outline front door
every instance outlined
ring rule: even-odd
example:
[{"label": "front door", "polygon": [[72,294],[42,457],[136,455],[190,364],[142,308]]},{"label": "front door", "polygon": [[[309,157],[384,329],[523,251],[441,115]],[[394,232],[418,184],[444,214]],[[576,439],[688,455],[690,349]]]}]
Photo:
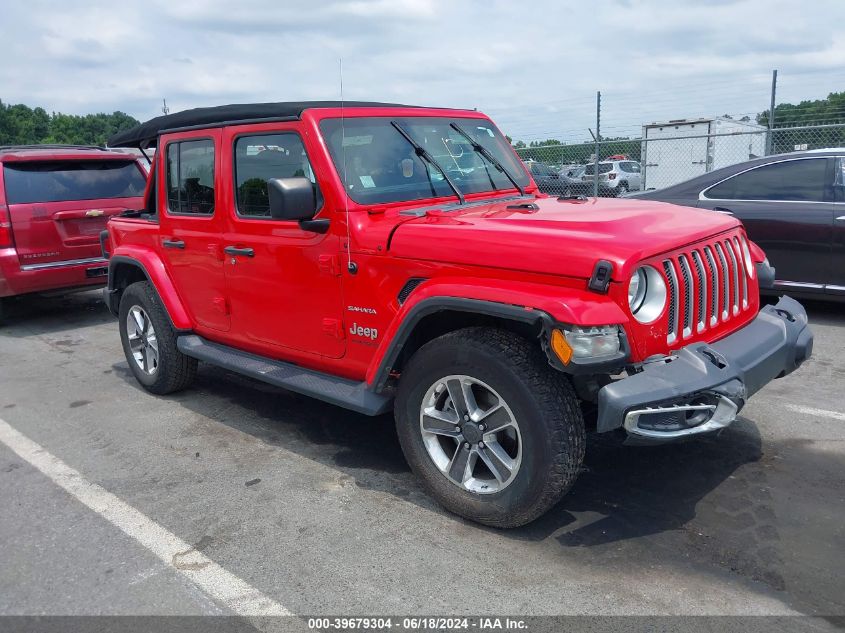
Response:
[{"label": "front door", "polygon": [[[267,179],[298,176],[310,178],[315,184],[315,195],[320,199],[318,187],[301,137],[292,125],[274,125],[272,132],[245,134],[237,128],[226,128],[223,133],[223,141],[233,166],[234,184],[226,209],[229,225],[224,245],[226,276],[233,323],[231,338],[248,346],[264,348],[269,344],[277,347],[282,356],[287,349],[337,359],[345,353],[345,335],[343,330],[339,238],[330,231],[324,234],[303,230],[296,221],[273,220],[270,215]],[[324,208],[317,215],[326,215],[329,210]]]},{"label": "front door", "polygon": [[840,156],[835,159],[834,166],[834,210],[832,256],[832,273],[833,277],[827,287],[829,293],[839,295],[845,295],[845,157]]},{"label": "front door", "polygon": [[159,251],[186,309],[196,322],[201,332],[204,328],[226,332],[230,326],[229,310],[226,298],[226,282],[221,241],[226,224],[225,211],[221,204],[220,179],[220,130],[207,130],[200,132],[189,132],[165,138],[159,151],[157,175],[160,216]]}]

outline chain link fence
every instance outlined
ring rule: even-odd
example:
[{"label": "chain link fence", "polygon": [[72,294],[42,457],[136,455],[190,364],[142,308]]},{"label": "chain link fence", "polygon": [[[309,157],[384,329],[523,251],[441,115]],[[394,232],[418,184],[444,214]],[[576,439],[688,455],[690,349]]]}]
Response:
[{"label": "chain link fence", "polygon": [[[609,197],[623,195],[629,191],[663,188],[718,169],[763,156],[791,152],[845,146],[845,124],[783,127],[770,130],[751,121],[734,120],[728,117],[715,117],[710,119],[678,120],[643,125],[641,137],[630,139],[607,139],[582,143],[538,144],[516,150],[531,172],[541,191],[554,195],[594,195],[596,171],[598,171],[598,195]],[[596,154],[600,160],[596,169]]]}]

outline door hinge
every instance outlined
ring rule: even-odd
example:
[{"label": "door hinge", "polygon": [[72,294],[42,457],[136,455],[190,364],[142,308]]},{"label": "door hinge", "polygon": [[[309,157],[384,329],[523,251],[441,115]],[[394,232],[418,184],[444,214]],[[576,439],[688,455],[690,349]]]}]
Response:
[{"label": "door hinge", "polygon": [[340,320],[331,318],[324,318],[322,321],[323,332],[327,335],[339,339],[343,338],[343,329],[341,326]]},{"label": "door hinge", "polygon": [[337,255],[323,254],[319,256],[319,271],[329,274],[333,276],[337,276],[341,274],[339,259]]}]

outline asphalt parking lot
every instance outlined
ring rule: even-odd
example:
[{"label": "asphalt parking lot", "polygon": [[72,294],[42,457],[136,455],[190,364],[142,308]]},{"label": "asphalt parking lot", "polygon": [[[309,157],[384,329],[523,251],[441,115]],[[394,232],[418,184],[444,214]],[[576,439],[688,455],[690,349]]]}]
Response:
[{"label": "asphalt parking lot", "polygon": [[[718,438],[662,448],[626,448],[612,436],[590,438],[585,471],[571,493],[545,517],[522,529],[500,532],[468,523],[442,511],[422,491],[404,463],[390,418],[369,419],[203,365],[194,388],[168,398],[143,393],[128,371],[115,325],[95,291],[62,298],[15,301],[0,336],[0,533],[0,614],[217,614],[237,612],[241,604],[263,605],[296,614],[773,614],[845,615],[845,312],[842,305],[808,304],[816,339],[814,358],[795,374],[766,387],[745,409],[741,419]],[[228,598],[220,583],[254,592]]]}]

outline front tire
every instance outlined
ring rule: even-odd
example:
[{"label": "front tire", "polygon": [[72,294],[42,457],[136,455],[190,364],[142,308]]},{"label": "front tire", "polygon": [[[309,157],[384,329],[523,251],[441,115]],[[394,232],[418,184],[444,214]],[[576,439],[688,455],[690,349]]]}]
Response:
[{"label": "front tire", "polygon": [[130,369],[137,380],[148,391],[160,396],[187,388],[196,376],[197,360],[184,355],[177,349],[175,332],[157,293],[148,281],[134,283],[127,287],[121,297],[119,309],[119,320],[122,345]]},{"label": "front tire", "polygon": [[584,456],[585,428],[578,401],[567,378],[551,369],[539,346],[505,330],[476,327],[456,331],[432,340],[415,353],[401,374],[395,405],[397,432],[406,459],[429,493],[445,508],[468,519],[496,527],[509,528],[527,524],[547,511],[568,491],[579,473]]}]

